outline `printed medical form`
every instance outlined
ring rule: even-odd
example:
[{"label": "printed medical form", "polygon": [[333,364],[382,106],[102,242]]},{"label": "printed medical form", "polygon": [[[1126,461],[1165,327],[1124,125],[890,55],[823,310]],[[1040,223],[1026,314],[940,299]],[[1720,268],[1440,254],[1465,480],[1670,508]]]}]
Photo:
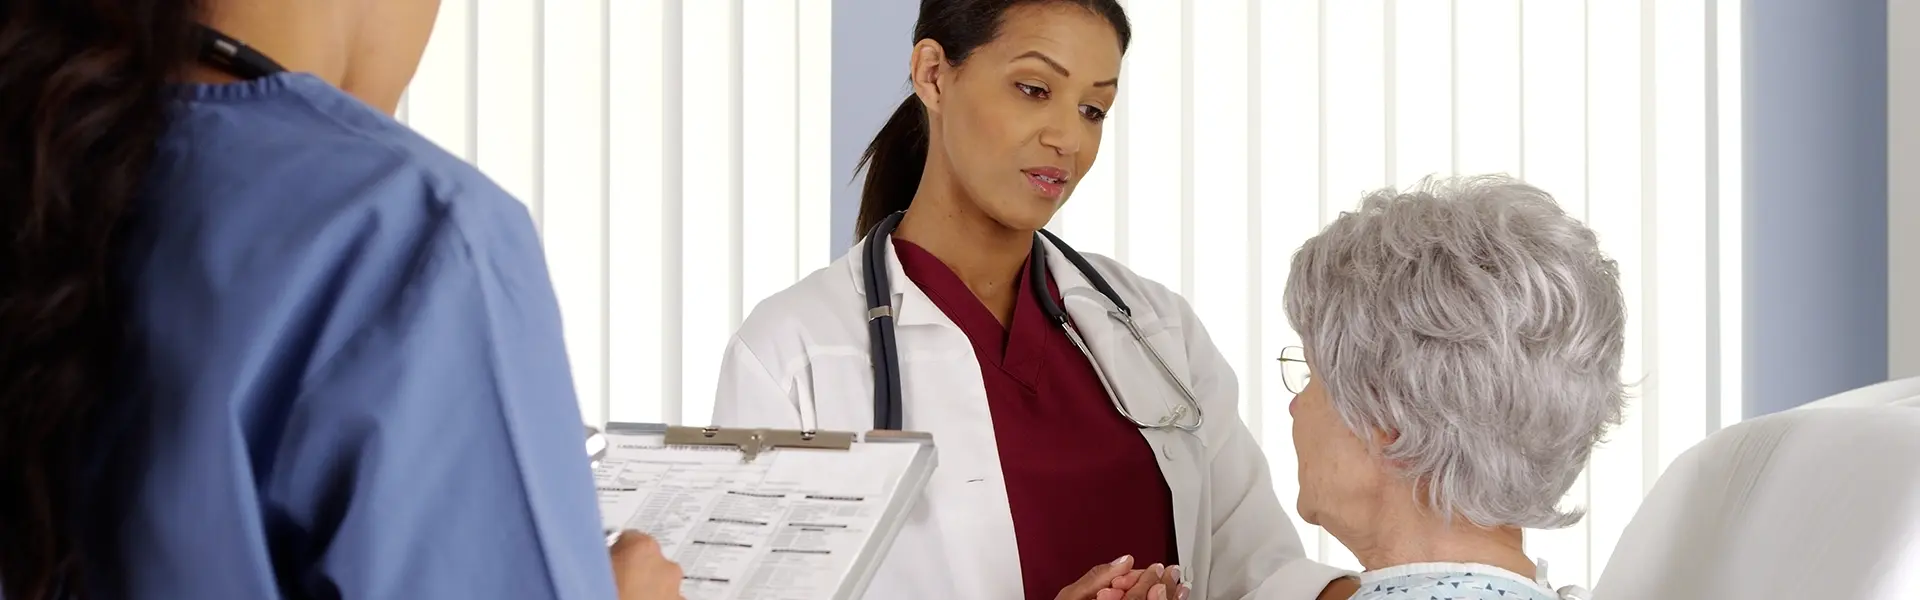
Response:
[{"label": "printed medical form", "polygon": [[860,553],[880,529],[896,488],[920,448],[914,444],[854,444],[849,450],[780,449],[763,452],[749,463],[738,449],[722,446],[667,446],[659,436],[608,434],[609,450],[595,468],[603,524],[609,531],[632,528],[657,538],[667,556],[679,563],[686,577],[681,592],[689,600],[825,600],[839,591]]}]

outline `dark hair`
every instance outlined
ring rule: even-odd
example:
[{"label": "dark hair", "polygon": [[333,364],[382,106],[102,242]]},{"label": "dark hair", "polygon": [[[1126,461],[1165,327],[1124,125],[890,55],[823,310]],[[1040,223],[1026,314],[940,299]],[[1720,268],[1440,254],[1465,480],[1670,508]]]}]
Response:
[{"label": "dark hair", "polygon": [[140,190],[168,122],[169,84],[195,58],[199,0],[6,0],[0,7],[0,170],[0,461],[0,589],[9,600],[42,600],[79,591],[81,554],[74,495],[77,441],[87,435],[86,423],[105,398],[125,333],[114,269],[124,221]]},{"label": "dark hair", "polygon": [[[929,142],[926,111],[917,96],[910,94],[894,112],[865,150],[855,169],[867,168],[854,237],[862,239],[873,226],[888,215],[906,209],[918,188],[927,156]],[[950,65],[959,65],[980,46],[993,40],[998,34],[1004,13],[1011,8],[1028,4],[1057,3],[1078,5],[1107,19],[1114,28],[1123,54],[1130,43],[1131,29],[1123,8],[1117,0],[922,0],[914,35],[914,43],[930,38],[942,46]]]}]

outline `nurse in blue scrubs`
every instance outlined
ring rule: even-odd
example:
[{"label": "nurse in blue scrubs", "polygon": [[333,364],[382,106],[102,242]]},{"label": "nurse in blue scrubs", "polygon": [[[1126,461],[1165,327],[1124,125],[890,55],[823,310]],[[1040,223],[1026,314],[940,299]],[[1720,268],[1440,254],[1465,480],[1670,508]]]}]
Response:
[{"label": "nurse in blue scrubs", "polygon": [[599,521],[557,309],[538,237],[523,206],[468,165],[389,117],[421,56],[439,2],[432,0],[10,0],[0,4],[0,464],[0,595],[10,600],[295,598],[568,599],[677,598],[678,570],[637,534],[609,556]]}]

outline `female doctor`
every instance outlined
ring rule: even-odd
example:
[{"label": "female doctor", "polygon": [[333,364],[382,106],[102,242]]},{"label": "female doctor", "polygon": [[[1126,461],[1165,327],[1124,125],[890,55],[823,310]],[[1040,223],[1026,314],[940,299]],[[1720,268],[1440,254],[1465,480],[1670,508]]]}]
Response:
[{"label": "female doctor", "polygon": [[1038,234],[1092,166],[1119,83],[1120,62],[1131,33],[1122,9],[1114,0],[923,0],[909,65],[913,90],[865,152],[868,169],[858,226],[866,241],[837,261],[757,306],[727,347],[714,416],[714,425],[838,430],[903,429],[930,432],[939,446],[940,464],[870,588],[869,598],[1167,598],[1208,598],[1313,599],[1343,573],[1308,560],[1274,492],[1262,453],[1238,417],[1236,378],[1185,300],[1105,257],[1077,254],[1059,240]]}]

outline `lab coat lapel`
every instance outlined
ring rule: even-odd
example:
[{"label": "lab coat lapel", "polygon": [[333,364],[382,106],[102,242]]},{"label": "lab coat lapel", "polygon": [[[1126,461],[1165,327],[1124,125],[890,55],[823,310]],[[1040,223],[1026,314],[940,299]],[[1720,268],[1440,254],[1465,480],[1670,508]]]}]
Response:
[{"label": "lab coat lapel", "polygon": [[[1017,540],[995,435],[980,370],[969,346],[962,351],[965,359],[911,361],[903,369],[907,429],[932,432],[940,462],[921,500],[930,504],[944,555],[944,565],[953,575],[953,598],[1016,598],[1022,595],[1022,580]],[[967,344],[964,335],[942,339],[957,339],[957,344]],[[931,334],[932,327],[919,327],[918,331]]]},{"label": "lab coat lapel", "polygon": [[[922,498],[936,517],[930,525],[938,530],[942,569],[953,574],[953,598],[1017,598],[1023,593],[1018,549],[997,444],[978,360],[967,337],[906,274],[893,248],[886,252],[899,346],[906,429],[933,433],[939,464]],[[860,295],[864,295],[864,244],[856,248],[850,274]]]},{"label": "lab coat lapel", "polygon": [[[1164,376],[1149,360],[1149,368],[1110,368],[1109,365],[1130,364],[1115,361],[1126,353],[1142,352],[1126,327],[1108,313],[1114,307],[1060,251],[1049,243],[1047,261],[1050,274],[1061,291],[1064,308],[1112,385],[1119,391],[1157,389],[1157,383],[1141,378]],[[1176,429],[1139,429],[1144,441],[1153,451],[1171,496],[1178,551],[1182,561],[1195,556],[1196,527],[1200,527],[1199,506],[1205,452],[1195,435]],[[1103,277],[1123,296],[1138,323],[1158,323],[1159,317],[1145,300],[1127,293],[1128,287],[1115,284],[1121,279],[1117,273],[1101,273]],[[1150,406],[1137,397],[1129,407],[1137,415],[1157,415],[1164,407]],[[1160,347],[1162,353],[1182,351],[1176,348]],[[1190,568],[1200,565],[1186,564]]]}]

